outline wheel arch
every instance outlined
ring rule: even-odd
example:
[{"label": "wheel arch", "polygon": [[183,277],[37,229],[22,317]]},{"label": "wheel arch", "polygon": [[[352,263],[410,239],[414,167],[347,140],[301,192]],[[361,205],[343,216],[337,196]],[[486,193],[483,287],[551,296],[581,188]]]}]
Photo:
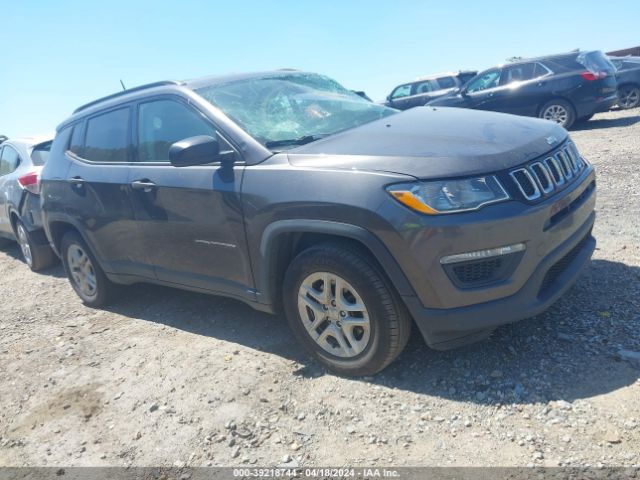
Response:
[{"label": "wheel arch", "polygon": [[259,302],[271,306],[274,311],[281,310],[282,286],[285,272],[293,259],[302,251],[315,244],[330,241],[343,242],[366,253],[387,277],[400,295],[415,295],[414,291],[399,265],[385,246],[373,233],[361,227],[338,222],[319,220],[281,220],[270,224],[265,230],[262,236],[259,254],[259,272],[256,278]]},{"label": "wheel arch", "polygon": [[574,102],[570,99],[561,95],[556,94],[552,94],[538,104],[537,113],[538,118],[541,115],[543,107],[549,103],[554,100],[561,100],[569,104],[573,110],[574,116],[577,116],[577,110]]}]

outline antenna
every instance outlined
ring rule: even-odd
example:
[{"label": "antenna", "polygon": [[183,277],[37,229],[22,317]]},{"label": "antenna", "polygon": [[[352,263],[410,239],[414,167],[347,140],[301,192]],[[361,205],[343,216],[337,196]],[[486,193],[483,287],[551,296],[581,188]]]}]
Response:
[{"label": "antenna", "polygon": [[122,87],[123,91],[127,89],[126,88],[122,80],[123,79],[120,79],[120,83]]}]

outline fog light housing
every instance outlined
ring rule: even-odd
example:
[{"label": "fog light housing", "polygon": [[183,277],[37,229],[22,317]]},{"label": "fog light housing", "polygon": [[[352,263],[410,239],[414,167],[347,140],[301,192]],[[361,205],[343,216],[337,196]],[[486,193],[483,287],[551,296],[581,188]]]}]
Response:
[{"label": "fog light housing", "polygon": [[520,252],[526,249],[524,242],[490,249],[481,250],[445,256],[440,259],[440,263],[443,265],[467,261],[480,260],[488,258]]}]

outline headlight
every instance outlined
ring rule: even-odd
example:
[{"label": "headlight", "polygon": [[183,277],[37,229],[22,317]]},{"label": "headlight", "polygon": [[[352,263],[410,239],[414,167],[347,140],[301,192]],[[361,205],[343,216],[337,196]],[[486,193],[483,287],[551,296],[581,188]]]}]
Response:
[{"label": "headlight", "polygon": [[400,202],[408,207],[425,214],[434,215],[476,210],[486,205],[507,200],[510,198],[495,176],[485,176],[475,178],[419,182],[392,185],[387,188],[388,192]]}]

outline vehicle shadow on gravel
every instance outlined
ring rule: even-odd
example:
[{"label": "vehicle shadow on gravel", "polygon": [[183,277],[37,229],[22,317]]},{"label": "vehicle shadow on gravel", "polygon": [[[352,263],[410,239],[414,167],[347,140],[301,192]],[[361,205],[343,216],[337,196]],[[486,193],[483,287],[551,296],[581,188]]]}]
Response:
[{"label": "vehicle shadow on gravel", "polygon": [[[7,245],[0,246],[0,254],[4,254],[24,264],[26,269],[27,267],[23,255],[17,243],[12,242]],[[56,261],[54,264],[46,268],[34,273],[51,276],[57,278],[66,278],[66,275],[59,261]]]},{"label": "vehicle shadow on gravel", "polygon": [[573,131],[583,131],[606,128],[623,127],[631,126],[639,122],[640,122],[640,114],[631,116],[613,119],[604,118],[600,119],[596,118],[585,122],[578,122],[570,129]]},{"label": "vehicle shadow on gravel", "polygon": [[[428,349],[415,328],[411,340],[404,353],[382,373],[358,381],[459,401],[486,404],[547,402],[551,400],[572,400],[607,393],[634,383],[640,376],[640,369],[620,359],[617,353],[620,349],[640,350],[640,268],[603,260],[595,260],[573,289],[544,314],[534,318],[501,327],[488,340],[452,351],[440,352]],[[294,374],[312,378],[330,374],[321,365],[310,359],[294,341],[284,318],[258,312],[238,301],[161,287],[145,285],[128,286],[123,296],[108,310],[124,315],[162,324],[193,333],[234,343],[296,361],[303,365]]]}]

